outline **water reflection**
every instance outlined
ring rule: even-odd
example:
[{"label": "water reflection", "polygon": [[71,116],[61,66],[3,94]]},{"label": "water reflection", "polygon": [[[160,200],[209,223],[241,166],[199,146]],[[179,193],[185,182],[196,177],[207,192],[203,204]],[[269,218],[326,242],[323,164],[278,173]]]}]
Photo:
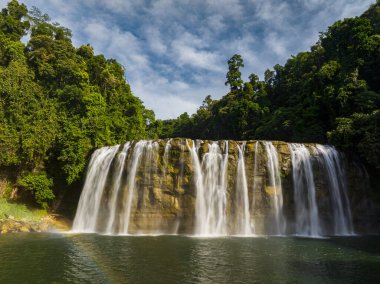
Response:
[{"label": "water reflection", "polygon": [[[362,238],[307,239],[295,238],[194,238],[182,236],[115,237],[94,235],[69,235],[65,236],[44,234],[20,234],[0,236],[0,283],[324,283],[328,282],[339,283],[380,283],[380,255],[377,251],[369,253],[371,247],[378,245],[380,237]],[[346,243],[350,245],[340,245]]]}]

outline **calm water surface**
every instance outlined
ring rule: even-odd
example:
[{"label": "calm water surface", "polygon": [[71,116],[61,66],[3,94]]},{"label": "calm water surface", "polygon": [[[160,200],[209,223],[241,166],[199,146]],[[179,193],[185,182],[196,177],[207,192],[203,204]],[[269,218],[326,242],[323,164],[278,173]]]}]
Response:
[{"label": "calm water surface", "polygon": [[380,236],[319,239],[290,238],[197,238],[182,236],[159,236],[117,237],[94,235],[24,234],[0,235],[0,283],[380,283]]}]

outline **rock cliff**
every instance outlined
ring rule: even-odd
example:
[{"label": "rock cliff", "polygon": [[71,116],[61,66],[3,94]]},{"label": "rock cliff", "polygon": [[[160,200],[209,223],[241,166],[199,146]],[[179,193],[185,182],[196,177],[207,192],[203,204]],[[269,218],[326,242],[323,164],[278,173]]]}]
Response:
[{"label": "rock cliff", "polygon": [[364,168],[360,165],[348,160],[332,147],[313,144],[292,144],[276,141],[197,141],[177,138],[177,139],[150,141],[136,141],[97,150],[91,159],[73,227],[74,231],[91,231],[116,234],[151,233],[176,233],[210,235],[242,235],[259,234],[282,235],[286,234],[315,235],[344,235],[367,230],[365,222],[368,218],[368,194],[365,182],[366,176]]}]

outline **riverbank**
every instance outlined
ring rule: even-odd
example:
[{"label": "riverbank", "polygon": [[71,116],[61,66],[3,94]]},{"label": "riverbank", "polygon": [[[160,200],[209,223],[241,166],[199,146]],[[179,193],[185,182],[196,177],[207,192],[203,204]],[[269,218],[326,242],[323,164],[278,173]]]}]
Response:
[{"label": "riverbank", "polygon": [[0,199],[0,234],[12,233],[19,232],[39,232],[56,231],[54,230],[63,231],[68,231],[71,227],[71,221],[64,217],[60,215],[56,214],[49,214],[47,211],[39,209],[29,208],[24,204],[14,203],[8,201],[4,199]]}]

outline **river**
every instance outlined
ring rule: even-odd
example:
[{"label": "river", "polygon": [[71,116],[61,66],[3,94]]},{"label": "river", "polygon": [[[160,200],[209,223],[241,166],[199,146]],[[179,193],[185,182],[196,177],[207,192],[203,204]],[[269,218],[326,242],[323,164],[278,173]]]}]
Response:
[{"label": "river", "polygon": [[21,233],[0,236],[0,283],[309,283],[380,283],[380,236],[335,237],[318,239],[291,237],[240,237],[202,238],[183,236],[108,236],[93,234],[63,234]]}]

